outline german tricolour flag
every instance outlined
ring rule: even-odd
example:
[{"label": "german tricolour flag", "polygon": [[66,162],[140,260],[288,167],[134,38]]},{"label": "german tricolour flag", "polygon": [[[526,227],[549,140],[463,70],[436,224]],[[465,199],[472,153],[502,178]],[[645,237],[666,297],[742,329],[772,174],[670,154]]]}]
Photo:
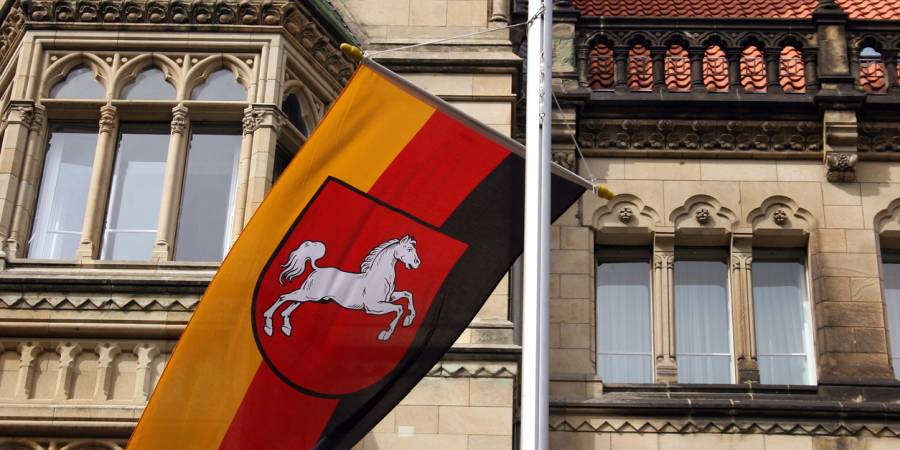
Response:
[{"label": "german tricolour flag", "polygon": [[[519,144],[486,127],[371,61],[364,60],[339,98],[249,222],[208,287],[140,421],[128,447],[133,450],[214,449],[345,449],[351,447],[403,398],[453,344],[522,250],[524,197],[524,150]],[[571,205],[586,189],[575,176],[557,169],[552,181],[553,219]]]}]

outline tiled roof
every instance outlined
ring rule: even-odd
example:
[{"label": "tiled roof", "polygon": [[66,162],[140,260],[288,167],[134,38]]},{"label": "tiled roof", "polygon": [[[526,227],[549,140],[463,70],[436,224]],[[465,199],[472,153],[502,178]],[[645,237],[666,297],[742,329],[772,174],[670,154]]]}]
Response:
[{"label": "tiled roof", "polygon": [[[757,0],[753,1],[739,0],[571,0],[575,7],[585,16],[607,16],[678,17],[790,18],[809,18],[817,5],[818,0]],[[889,20],[900,19],[900,0],[834,0],[853,19],[866,19]]]}]

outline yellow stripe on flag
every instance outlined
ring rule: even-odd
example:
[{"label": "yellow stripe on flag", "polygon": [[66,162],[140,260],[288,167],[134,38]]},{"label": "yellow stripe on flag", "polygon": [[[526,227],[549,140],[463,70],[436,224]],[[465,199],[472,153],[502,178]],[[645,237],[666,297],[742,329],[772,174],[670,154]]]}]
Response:
[{"label": "yellow stripe on flag", "polygon": [[301,211],[328,176],[335,176],[363,191],[367,191],[435,111],[433,107],[415,98],[370,68],[362,65],[321,124],[260,207],[232,249],[205,293],[189,325],[185,331],[133,436],[129,450],[217,449],[227,430],[262,360],[253,337],[250,313],[253,293],[259,276],[268,260]]}]

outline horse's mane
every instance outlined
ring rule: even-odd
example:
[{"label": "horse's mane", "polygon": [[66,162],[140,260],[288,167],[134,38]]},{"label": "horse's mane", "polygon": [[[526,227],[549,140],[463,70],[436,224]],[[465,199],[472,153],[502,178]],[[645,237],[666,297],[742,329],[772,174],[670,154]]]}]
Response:
[{"label": "horse's mane", "polygon": [[372,250],[368,256],[364,260],[361,265],[361,272],[367,272],[371,267],[375,259],[378,255],[380,253],[388,247],[399,242],[401,240],[396,238],[384,242]]}]

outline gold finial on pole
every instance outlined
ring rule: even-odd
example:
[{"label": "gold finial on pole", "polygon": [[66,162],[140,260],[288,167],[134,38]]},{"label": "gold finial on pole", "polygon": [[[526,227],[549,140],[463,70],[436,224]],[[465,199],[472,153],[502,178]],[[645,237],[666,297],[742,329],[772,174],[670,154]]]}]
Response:
[{"label": "gold finial on pole", "polygon": [[607,200],[611,200],[615,195],[608,187],[602,184],[596,184],[595,189],[598,196]]},{"label": "gold finial on pole", "polygon": [[349,43],[343,43],[340,45],[340,49],[344,55],[356,62],[361,61],[363,57],[363,53],[362,49],[356,46]]}]

